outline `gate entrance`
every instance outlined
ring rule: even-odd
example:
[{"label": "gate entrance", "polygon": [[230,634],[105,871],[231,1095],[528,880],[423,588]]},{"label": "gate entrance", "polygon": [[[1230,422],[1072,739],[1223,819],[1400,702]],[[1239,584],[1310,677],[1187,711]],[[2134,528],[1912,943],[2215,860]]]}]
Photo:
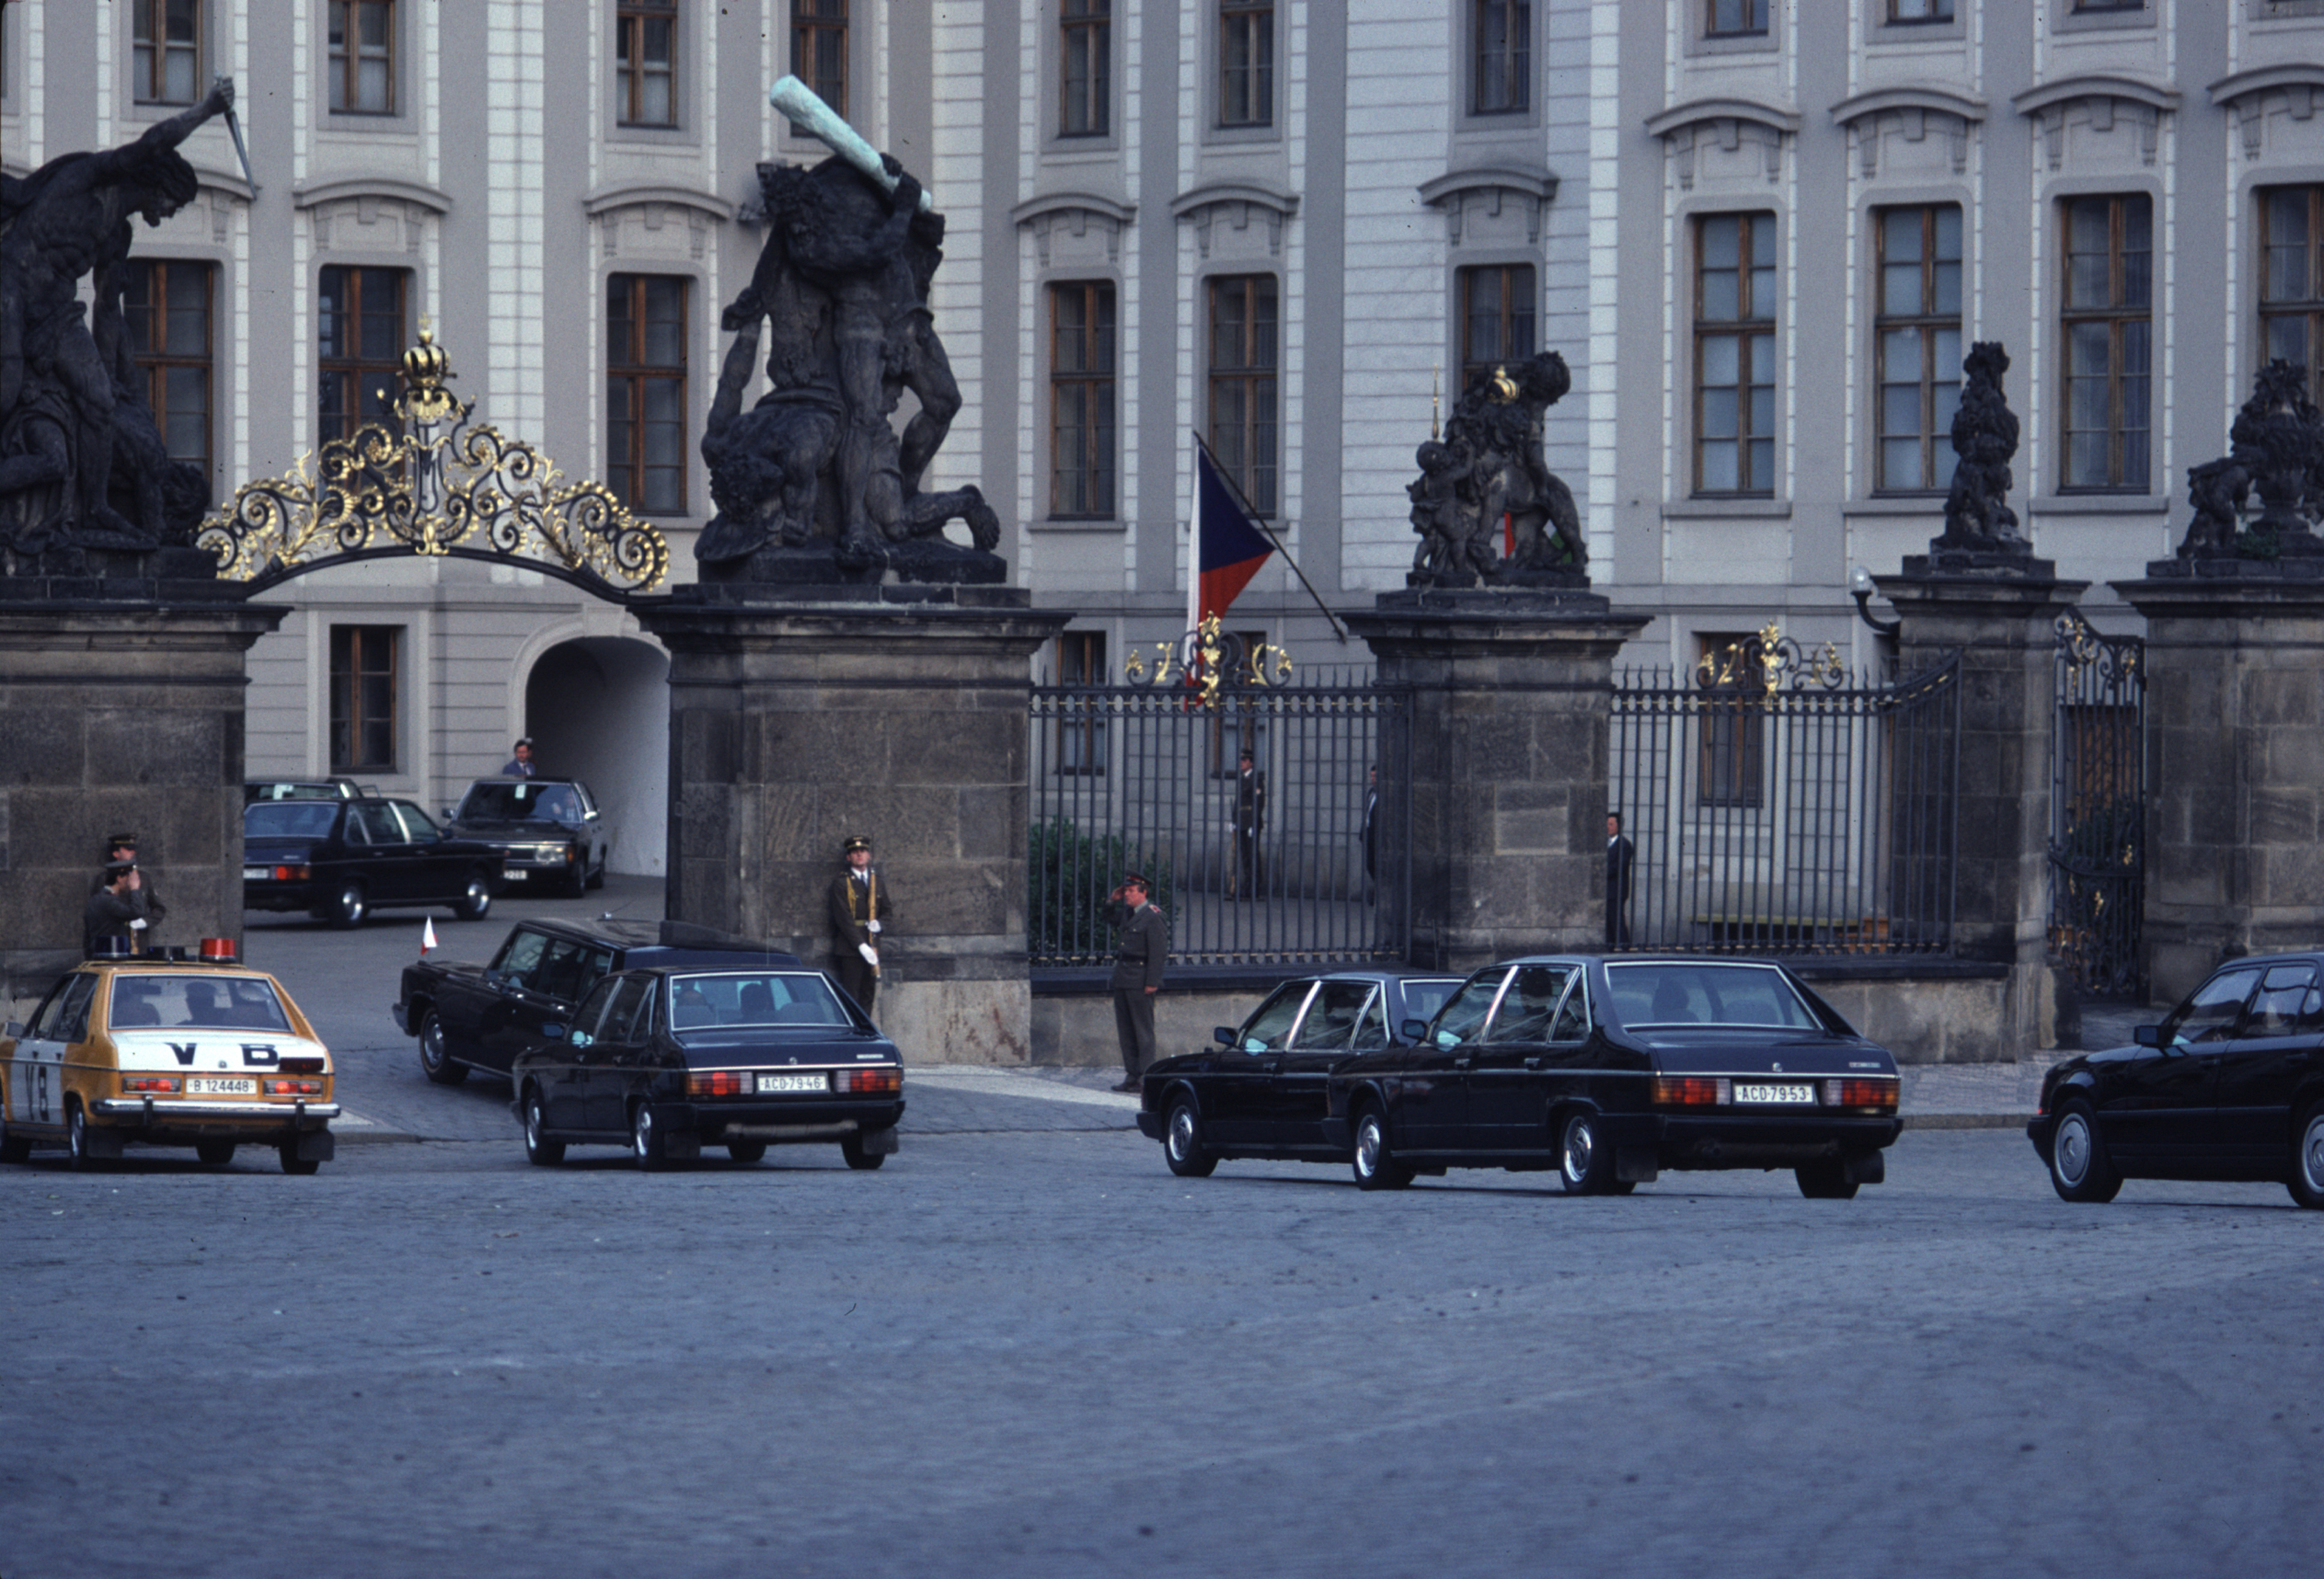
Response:
[{"label": "gate entrance", "polygon": [[2070,973],[2077,991],[2089,997],[2145,1002],[2143,938],[2145,789],[2144,641],[2135,637],[2111,638],[2099,633],[2075,610],[2057,619],[2050,858],[2051,896],[2048,940],[2052,964]]}]

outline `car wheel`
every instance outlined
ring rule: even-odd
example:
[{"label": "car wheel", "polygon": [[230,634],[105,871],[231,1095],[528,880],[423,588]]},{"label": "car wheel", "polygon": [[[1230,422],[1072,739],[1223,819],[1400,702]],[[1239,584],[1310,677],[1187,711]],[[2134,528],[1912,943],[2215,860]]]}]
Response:
[{"label": "car wheel", "polygon": [[860,1170],[874,1170],[883,1165],[886,1153],[867,1151],[862,1135],[848,1135],[843,1137],[840,1143],[844,1159],[850,1169]]},{"label": "car wheel", "polygon": [[69,1103],[67,1115],[67,1135],[69,1167],[76,1171],[95,1171],[100,1168],[102,1161],[92,1154],[89,1143],[88,1128],[84,1111],[77,1099]]},{"label": "car wheel", "polygon": [[559,891],[567,896],[577,897],[584,895],[587,889],[586,852],[576,849],[568,850],[569,860]]},{"label": "car wheel", "polygon": [[1812,1199],[1850,1199],[1858,1194],[1858,1184],[1848,1177],[1844,1160],[1834,1158],[1799,1167],[1794,1170],[1802,1197]]},{"label": "car wheel", "polygon": [[607,871],[605,859],[601,858],[595,869],[587,878],[586,886],[590,889],[602,889],[606,880]]},{"label": "car wheel", "polygon": [[1561,1184],[1567,1194],[1593,1195],[1615,1193],[1613,1151],[1596,1132],[1595,1115],[1587,1112],[1569,1114],[1561,1125],[1557,1150]]},{"label": "car wheel", "polygon": [[361,926],[368,912],[367,900],[363,884],[349,881],[340,886],[327,905],[326,918],[331,926],[341,930],[351,930]]},{"label": "car wheel", "polygon": [[195,1150],[199,1162],[210,1165],[223,1165],[230,1162],[237,1152],[237,1143],[232,1140],[204,1140],[197,1143]]},{"label": "car wheel", "polygon": [[631,1141],[633,1156],[641,1170],[656,1171],[666,1170],[670,1164],[652,1104],[641,1101],[633,1111],[631,1128]]},{"label": "car wheel", "polygon": [[2113,1166],[2093,1113],[2087,1104],[2078,1100],[2070,1103],[2061,1110],[2052,1135],[2050,1172],[2058,1196],[2069,1201],[2101,1204],[2114,1200],[2122,1184],[2121,1177]]},{"label": "car wheel", "polygon": [[478,921],[485,918],[491,907],[492,897],[487,881],[481,876],[471,876],[460,898],[453,906],[455,918],[465,921]]},{"label": "car wheel", "polygon": [[465,1080],[469,1071],[466,1065],[456,1060],[449,1052],[447,1037],[438,1014],[432,1009],[424,1014],[418,1040],[420,1057],[424,1073],[431,1082],[443,1085],[456,1085]]},{"label": "car wheel", "polygon": [[549,1139],[545,1134],[545,1113],[538,1088],[527,1088],[522,1111],[523,1141],[527,1159],[532,1165],[544,1167],[554,1166],[562,1161],[566,1148],[564,1143]]},{"label": "car wheel", "polygon": [[1359,1188],[1367,1190],[1397,1189],[1408,1186],[1415,1176],[1414,1167],[1397,1160],[1390,1144],[1385,1117],[1377,1107],[1366,1107],[1357,1117],[1351,1168]]},{"label": "car wheel", "polygon": [[733,1161],[740,1164],[753,1164],[762,1160],[768,1149],[768,1143],[757,1140],[738,1140],[727,1143],[727,1150]]},{"label": "car wheel", "polygon": [[2324,1103],[2310,1107],[2301,1120],[2294,1138],[2295,1152],[2292,1158],[2289,1189],[2294,1199],[2303,1207],[2324,1210]]},{"label": "car wheel", "polygon": [[277,1149],[281,1171],[287,1175],[309,1176],[317,1173],[320,1166],[319,1159],[307,1159],[300,1156],[298,1140],[291,1138],[280,1143]]},{"label": "car wheel", "polygon": [[1213,1172],[1219,1160],[1202,1145],[1200,1122],[1194,1097],[1182,1092],[1174,1098],[1168,1111],[1165,1141],[1166,1161],[1171,1172],[1180,1177],[1206,1178]]}]

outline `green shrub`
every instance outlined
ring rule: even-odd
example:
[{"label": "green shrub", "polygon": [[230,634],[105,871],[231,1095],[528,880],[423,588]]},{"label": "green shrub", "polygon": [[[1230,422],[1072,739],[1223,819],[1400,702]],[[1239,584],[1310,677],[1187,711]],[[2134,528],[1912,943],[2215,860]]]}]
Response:
[{"label": "green shrub", "polygon": [[1120,834],[1087,835],[1068,817],[1033,823],[1029,831],[1028,913],[1028,951],[1037,959],[1107,959],[1114,954],[1117,933],[1108,921],[1109,895],[1126,872],[1141,871],[1152,883],[1148,897],[1169,915],[1173,892],[1169,862],[1150,850],[1135,857]]}]

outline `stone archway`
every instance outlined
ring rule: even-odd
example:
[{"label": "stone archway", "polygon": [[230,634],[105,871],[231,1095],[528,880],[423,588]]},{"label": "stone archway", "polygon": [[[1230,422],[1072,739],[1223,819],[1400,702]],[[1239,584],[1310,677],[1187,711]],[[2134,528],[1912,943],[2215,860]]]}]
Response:
[{"label": "stone archway", "polygon": [[610,869],[622,874],[660,876],[666,873],[669,712],[669,659],[659,646],[618,636],[571,638],[549,648],[534,662],[525,681],[524,732],[531,736],[543,772],[576,776],[589,785],[613,826]]}]

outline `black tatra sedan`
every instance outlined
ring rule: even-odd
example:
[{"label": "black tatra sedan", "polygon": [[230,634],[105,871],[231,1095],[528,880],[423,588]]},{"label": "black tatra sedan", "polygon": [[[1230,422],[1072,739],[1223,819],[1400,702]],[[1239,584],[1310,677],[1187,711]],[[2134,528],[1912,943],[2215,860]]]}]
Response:
[{"label": "black tatra sedan", "polygon": [[1370,972],[1344,972],[1294,978],[1275,989],[1239,1027],[1216,1027],[1212,1049],[1158,1060],[1142,1075],[1140,1131],[1163,1143],[1167,1165],[1179,1176],[1207,1177],[1222,1158],[1273,1158],[1331,1162],[1347,1160],[1348,1146],[1325,1140],[1326,1079],[1332,1069],[1360,1052],[1398,1045],[1408,1024],[1431,1016],[1460,982],[1459,977]]},{"label": "black tatra sedan", "polygon": [[1494,965],[1470,977],[1409,1046],[1367,1053],[1343,1062],[1330,1075],[1326,1139],[1348,1148],[1357,1182],[1367,1189],[1402,1188],[1418,1172],[1468,1166],[1557,1171],[1570,1194],[1626,1193],[1665,1170],[1793,1169],[1803,1196],[1844,1198],[1885,1178],[1884,1151],[1899,1134],[1897,1071],[1892,1054],[1858,1033],[1806,985],[1775,962],[1625,955],[1526,958]]},{"label": "black tatra sedan", "polygon": [[512,1074],[528,1158],[538,1166],[558,1163],[570,1143],[628,1146],[640,1167],[653,1170],[696,1156],[706,1145],[724,1145],[736,1162],[758,1161],[770,1144],[836,1143],[851,1169],[875,1170],[897,1149],[896,1126],[904,1110],[899,1050],[822,972],[792,967],[653,968],[617,972],[598,982],[581,1001],[568,1029],[515,1058]]},{"label": "black tatra sedan", "polygon": [[2126,1178],[2282,1182],[2301,1207],[2324,1209],[2324,953],[2249,957],[2222,966],[2158,1025],[2137,1026],[2134,1045],[2064,1059],[2049,1071],[2028,1134],[2060,1196],[2072,1202],[2113,1200]]}]

